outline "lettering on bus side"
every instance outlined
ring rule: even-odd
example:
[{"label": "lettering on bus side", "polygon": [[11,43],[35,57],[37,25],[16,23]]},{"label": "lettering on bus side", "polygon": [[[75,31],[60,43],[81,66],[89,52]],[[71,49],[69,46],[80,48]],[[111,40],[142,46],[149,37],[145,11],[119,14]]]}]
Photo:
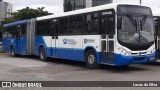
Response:
[{"label": "lettering on bus side", "polygon": [[84,39],[84,42],[85,44],[90,43],[95,43],[95,39]]},{"label": "lettering on bus side", "polygon": [[76,43],[78,42],[73,39],[69,39],[65,38],[64,40],[63,38],[63,44],[74,45],[78,44]]},{"label": "lettering on bus side", "polygon": [[105,11],[107,12],[102,12],[102,16],[106,15],[110,15],[113,14],[112,11]]},{"label": "lettering on bus side", "polygon": [[114,14],[114,10],[104,10],[106,11],[102,11],[101,14],[102,16],[113,15]]}]

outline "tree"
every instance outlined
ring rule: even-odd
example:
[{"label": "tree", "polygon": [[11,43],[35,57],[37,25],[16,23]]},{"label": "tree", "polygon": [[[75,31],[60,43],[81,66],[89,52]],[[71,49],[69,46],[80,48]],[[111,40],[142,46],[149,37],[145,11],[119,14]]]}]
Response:
[{"label": "tree", "polygon": [[51,15],[52,13],[47,12],[49,11],[44,11],[44,8],[46,7],[39,7],[36,9],[34,9],[27,7],[25,8],[24,8],[20,10],[19,10],[16,12],[11,13],[12,17],[8,18],[5,18],[1,23],[2,25],[8,23],[15,22],[16,21],[29,19],[38,17],[42,16]]}]

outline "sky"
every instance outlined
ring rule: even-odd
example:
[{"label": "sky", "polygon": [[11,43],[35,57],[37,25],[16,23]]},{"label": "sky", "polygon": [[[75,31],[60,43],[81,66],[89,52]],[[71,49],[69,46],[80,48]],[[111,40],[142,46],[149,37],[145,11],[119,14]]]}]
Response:
[{"label": "sky", "polygon": [[[59,13],[63,12],[63,0],[4,0],[2,1],[8,2],[12,4],[13,4],[13,11],[19,10],[28,6],[31,8],[35,8],[34,9],[38,7],[45,7],[45,10],[49,11],[51,13]],[[152,9],[152,10],[156,11],[160,11],[160,0],[142,0],[142,5],[146,5],[151,7]],[[134,3],[138,4],[139,2],[139,0],[117,0],[117,2],[122,3]]]}]

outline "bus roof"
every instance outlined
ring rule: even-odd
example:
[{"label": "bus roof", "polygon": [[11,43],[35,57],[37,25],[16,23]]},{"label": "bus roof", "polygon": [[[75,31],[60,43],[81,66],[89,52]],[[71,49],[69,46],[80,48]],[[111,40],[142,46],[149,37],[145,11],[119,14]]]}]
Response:
[{"label": "bus roof", "polygon": [[71,11],[63,13],[52,15],[45,16],[41,17],[38,17],[37,20],[43,20],[47,19],[60,17],[72,15],[85,13],[89,12],[102,10],[109,9],[115,9],[116,12],[116,9],[117,5],[135,5],[142,6],[140,4],[136,4],[126,3],[110,3],[112,4],[107,4],[93,7],[83,9]]},{"label": "bus roof", "polygon": [[7,24],[4,24],[3,27],[6,27],[15,25],[27,23],[28,20],[21,20],[23,21],[19,21]]}]

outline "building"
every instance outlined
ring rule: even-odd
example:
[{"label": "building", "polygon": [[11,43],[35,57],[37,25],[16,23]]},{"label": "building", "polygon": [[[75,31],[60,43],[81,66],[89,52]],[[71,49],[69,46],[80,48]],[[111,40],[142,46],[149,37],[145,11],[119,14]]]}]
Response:
[{"label": "building", "polygon": [[85,8],[96,6],[106,4],[112,3],[116,0],[64,0],[64,12],[75,10]]},{"label": "building", "polygon": [[5,2],[2,1],[4,0],[0,0],[0,21],[1,21],[5,18],[11,17],[11,14],[10,14],[12,11],[12,4]]},{"label": "building", "polygon": [[67,12],[65,11],[70,11],[84,8],[86,7],[86,0],[64,0],[64,11]]},{"label": "building", "polygon": [[113,3],[113,0],[92,0],[92,7],[95,6],[106,4]]}]

